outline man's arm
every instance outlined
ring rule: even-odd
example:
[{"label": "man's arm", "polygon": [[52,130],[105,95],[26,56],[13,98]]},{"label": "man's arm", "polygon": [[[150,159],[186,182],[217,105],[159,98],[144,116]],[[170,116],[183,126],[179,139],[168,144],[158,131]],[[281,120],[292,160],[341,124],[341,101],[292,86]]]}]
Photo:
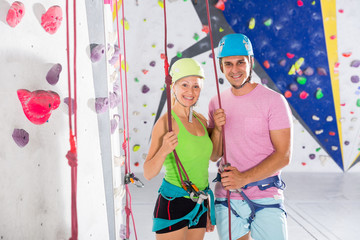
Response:
[{"label": "man's arm", "polygon": [[290,163],[291,154],[292,138],[292,131],[290,127],[285,129],[275,130],[271,130],[270,133],[271,140],[274,147],[274,152],[266,158],[260,163],[254,167],[248,170],[243,172],[239,172],[236,168],[231,166],[223,168],[225,170],[221,175],[222,179],[221,181],[225,190],[238,189],[252,182],[258,181],[264,179],[273,175],[279,171]]}]

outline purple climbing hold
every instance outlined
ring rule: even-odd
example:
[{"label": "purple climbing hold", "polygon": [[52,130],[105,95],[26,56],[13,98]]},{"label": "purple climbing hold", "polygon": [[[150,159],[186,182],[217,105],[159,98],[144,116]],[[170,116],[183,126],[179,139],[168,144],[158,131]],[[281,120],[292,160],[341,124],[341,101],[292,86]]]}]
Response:
[{"label": "purple climbing hold", "polygon": [[289,85],[290,90],[294,92],[298,90],[298,85],[295,83],[293,83]]},{"label": "purple climbing hold", "polygon": [[103,98],[96,98],[95,101],[95,107],[96,113],[103,113],[107,111],[109,107],[109,101],[107,97]]},{"label": "purple climbing hold", "polygon": [[309,76],[313,75],[314,73],[314,69],[310,67],[308,67],[304,70],[303,74],[304,72],[304,75]]},{"label": "purple climbing hold", "polygon": [[261,78],[261,83],[266,85],[267,83],[268,85],[268,79],[266,78]]},{"label": "purple climbing hold", "polygon": [[105,52],[105,46],[103,44],[100,44],[96,45],[96,46],[92,48],[91,52],[91,56],[90,57],[92,62],[97,62],[101,59]]},{"label": "purple climbing hold", "polygon": [[115,92],[110,93],[112,92],[109,93],[110,104],[110,108],[112,109],[119,105],[121,101],[121,99],[119,95]]},{"label": "purple climbing hold", "polygon": [[151,61],[149,65],[152,67],[155,67],[156,63],[155,61]]},{"label": "purple climbing hold", "polygon": [[62,69],[62,67],[60,63],[53,65],[46,75],[46,79],[49,84],[54,85],[58,82],[60,73],[61,73]]},{"label": "purple climbing hold", "polygon": [[355,75],[351,76],[351,82],[354,83],[358,83],[359,81],[359,76]]},{"label": "purple climbing hold", "polygon": [[211,58],[213,58],[213,54],[211,53],[209,54],[209,58],[213,59]]},{"label": "purple climbing hold", "polygon": [[219,78],[219,83],[222,84],[224,83],[224,79],[223,78]]},{"label": "purple climbing hold", "polygon": [[357,68],[358,67],[360,66],[360,60],[354,60],[352,61],[350,66],[353,67]]},{"label": "purple climbing hold", "polygon": [[27,145],[29,141],[29,134],[23,129],[14,129],[12,136],[15,142],[19,147],[23,147]]},{"label": "purple climbing hold", "polygon": [[169,48],[173,48],[174,46],[174,44],[170,43],[168,43],[167,46]]},{"label": "purple climbing hold", "polygon": [[112,119],[110,123],[111,123],[111,133],[112,135],[115,131],[118,125],[118,123],[116,119],[114,119],[116,118]]},{"label": "purple climbing hold", "polygon": [[119,49],[117,45],[114,45],[114,52],[112,57],[109,61],[109,64],[113,65],[118,61],[120,52],[120,47]]},{"label": "purple climbing hold", "polygon": [[310,154],[309,157],[311,160],[315,159],[316,155],[314,154]]},{"label": "purple climbing hold", "polygon": [[[71,114],[73,115],[76,109],[75,108],[75,103],[74,99],[71,99]],[[64,99],[64,103],[68,105],[66,106],[69,106],[69,98],[67,97],[65,98]]]},{"label": "purple climbing hold", "polygon": [[327,73],[325,69],[323,68],[317,68],[317,71],[318,75],[323,76],[327,76]]},{"label": "purple climbing hold", "polygon": [[143,85],[142,88],[142,93],[144,93],[144,94],[148,92],[149,92],[150,88],[146,85]]},{"label": "purple climbing hold", "polygon": [[344,143],[345,145],[349,145],[351,143],[349,141],[345,141]]},{"label": "purple climbing hold", "polygon": [[280,66],[284,66],[283,67],[286,65],[286,60],[284,59],[279,62]]}]

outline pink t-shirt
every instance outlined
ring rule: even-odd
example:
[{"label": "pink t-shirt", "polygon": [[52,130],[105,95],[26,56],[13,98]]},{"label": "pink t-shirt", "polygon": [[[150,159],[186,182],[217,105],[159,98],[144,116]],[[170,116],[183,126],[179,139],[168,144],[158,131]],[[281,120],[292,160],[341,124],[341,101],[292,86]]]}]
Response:
[{"label": "pink t-shirt", "polygon": [[[251,168],[258,164],[275,151],[270,138],[270,130],[278,130],[292,127],[291,112],[287,102],[284,97],[280,94],[259,84],[249,93],[242,96],[235,96],[232,92],[230,88],[221,93],[221,103],[226,115],[225,134],[227,163],[228,162],[242,172]],[[259,190],[258,187],[250,187],[243,191],[251,199],[256,199],[268,197],[282,197],[282,191],[273,187],[263,191]],[[214,128],[213,113],[219,107],[217,95],[211,99],[209,106],[209,128]],[[226,197],[226,192],[222,187],[221,183],[217,182],[215,189],[215,197],[222,198]],[[243,199],[239,193],[234,192],[230,195],[232,199]]]}]

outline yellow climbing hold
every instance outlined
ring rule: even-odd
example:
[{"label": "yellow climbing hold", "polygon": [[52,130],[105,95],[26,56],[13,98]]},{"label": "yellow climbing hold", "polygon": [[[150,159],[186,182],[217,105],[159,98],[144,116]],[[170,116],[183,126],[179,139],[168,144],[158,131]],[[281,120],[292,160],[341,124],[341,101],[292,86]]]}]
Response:
[{"label": "yellow climbing hold", "polygon": [[295,70],[296,72],[295,67],[293,64],[290,70],[289,69],[288,75],[295,75]]},{"label": "yellow climbing hold", "polygon": [[295,70],[298,71],[304,62],[304,58],[300,58],[295,62],[294,66],[295,64]]},{"label": "yellow climbing hold", "polygon": [[223,32],[224,30],[221,26],[219,29],[219,32]]},{"label": "yellow climbing hold", "polygon": [[249,22],[249,29],[252,29],[250,30],[254,29],[255,25],[255,19],[253,18],[251,18]]},{"label": "yellow climbing hold", "polygon": [[133,151],[135,152],[139,150],[140,149],[140,145],[137,144],[133,146]]},{"label": "yellow climbing hold", "polygon": [[[125,21],[124,26],[125,30],[129,30],[129,24],[127,20],[125,18]],[[121,18],[121,27],[123,25],[123,21]]]},{"label": "yellow climbing hold", "polygon": [[158,0],[158,5],[162,8],[164,8],[164,5],[163,0]]},{"label": "yellow climbing hold", "polygon": [[[124,71],[125,69],[125,63],[123,59],[121,62],[121,66]],[[128,72],[129,67],[127,63],[126,66],[126,72]]]}]

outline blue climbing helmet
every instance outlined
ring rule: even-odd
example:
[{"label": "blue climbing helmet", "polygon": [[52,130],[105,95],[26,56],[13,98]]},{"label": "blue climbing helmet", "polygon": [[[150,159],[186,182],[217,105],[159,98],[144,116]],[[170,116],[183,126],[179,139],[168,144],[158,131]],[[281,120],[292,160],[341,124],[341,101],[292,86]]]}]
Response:
[{"label": "blue climbing helmet", "polygon": [[242,34],[237,33],[233,34],[225,35],[220,41],[218,47],[218,56],[216,57],[220,58],[230,56],[253,56],[253,50],[251,42],[249,38]]}]

